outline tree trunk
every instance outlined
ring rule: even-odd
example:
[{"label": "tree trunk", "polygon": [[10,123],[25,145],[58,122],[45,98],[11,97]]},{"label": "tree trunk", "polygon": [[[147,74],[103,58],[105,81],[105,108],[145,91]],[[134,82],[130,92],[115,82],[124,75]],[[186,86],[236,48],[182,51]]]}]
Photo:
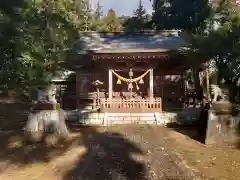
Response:
[{"label": "tree trunk", "polygon": [[196,90],[198,91],[200,88],[200,84],[199,73],[199,69],[198,68],[194,68],[193,70],[193,74],[195,85]]},{"label": "tree trunk", "polygon": [[230,81],[228,81],[227,84],[228,89],[229,93],[229,98],[230,102],[235,103],[236,101],[237,93],[239,89],[236,85],[236,84]]},{"label": "tree trunk", "polygon": [[205,67],[206,81],[206,89],[207,101],[210,102],[211,100],[210,90],[209,77],[209,66],[208,62],[206,62]]},{"label": "tree trunk", "polygon": [[203,94],[201,85],[199,75],[199,68],[194,68],[193,70],[193,74],[195,86],[197,100],[201,102],[203,98]]}]

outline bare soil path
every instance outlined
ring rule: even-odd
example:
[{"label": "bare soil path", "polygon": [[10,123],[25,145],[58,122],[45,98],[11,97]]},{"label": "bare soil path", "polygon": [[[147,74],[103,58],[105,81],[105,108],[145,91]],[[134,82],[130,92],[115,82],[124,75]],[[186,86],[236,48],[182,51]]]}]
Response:
[{"label": "bare soil path", "polygon": [[110,179],[123,180],[127,179],[131,180],[148,179],[195,179],[190,172],[192,171],[185,167],[177,157],[166,149],[162,140],[156,137],[157,128],[150,126],[134,126],[120,126],[112,127],[107,129],[103,128],[89,127],[79,127],[79,129],[74,129],[78,133],[72,133],[72,140],[53,148],[42,145],[44,144],[30,145],[25,145],[22,141],[21,134],[16,132],[13,134],[2,134],[1,136],[4,141],[1,141],[1,146],[4,147],[0,153],[1,167],[0,179],[13,180],[44,179],[48,180],[53,179],[71,180],[73,179],[106,180]]},{"label": "bare soil path", "polygon": [[76,179],[86,179],[93,180],[97,179],[102,180],[108,179],[123,180],[138,180],[142,179],[147,180],[154,179],[172,179],[185,180],[196,179],[188,168],[184,167],[181,163],[178,158],[166,150],[161,140],[157,140],[154,128],[151,126],[138,126],[121,126],[109,128],[106,132],[99,134],[95,134],[87,140],[88,146],[91,151],[88,151],[85,155],[85,161],[80,161],[74,169],[67,173],[64,179],[69,180],[73,177]]},{"label": "bare soil path", "polygon": [[111,180],[109,179],[123,180],[174,179],[178,180],[199,179],[236,180],[240,179],[240,151],[232,149],[221,149],[213,147],[208,147],[181,134],[173,130],[163,127],[143,125],[128,125],[124,126],[114,126],[109,128],[69,126],[72,131],[72,140],[61,144],[55,147],[49,147],[42,144],[30,145],[24,145],[21,131],[15,131],[6,133],[0,132],[0,179],[13,180],[29,180],[34,179],[55,180],[73,180],[77,179],[84,180]]}]

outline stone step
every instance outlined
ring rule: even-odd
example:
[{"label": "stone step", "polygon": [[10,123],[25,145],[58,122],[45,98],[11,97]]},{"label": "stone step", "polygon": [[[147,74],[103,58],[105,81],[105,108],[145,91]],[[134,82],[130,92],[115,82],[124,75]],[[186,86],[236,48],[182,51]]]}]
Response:
[{"label": "stone step", "polygon": [[87,112],[81,113],[74,113],[76,114],[72,120],[78,122],[82,124],[103,125],[120,124],[135,124],[133,123],[140,124],[166,124],[170,122],[174,122],[175,121],[177,117],[177,113],[162,112],[160,113],[107,113]]},{"label": "stone step", "polygon": [[80,122],[80,123],[88,125],[104,125],[104,120],[102,119],[82,119],[78,121]]},{"label": "stone step", "polygon": [[93,108],[93,106],[92,105],[88,105],[86,106],[85,106],[83,110],[92,110]]},{"label": "stone step", "polygon": [[108,120],[115,121],[154,121],[157,119],[154,117],[110,117],[112,116],[108,117]]},{"label": "stone step", "polygon": [[142,120],[138,121],[109,121],[108,124],[109,125],[126,124],[158,124],[154,121],[147,121]]},{"label": "stone step", "polygon": [[111,116],[120,117],[118,116],[123,117],[136,117],[141,116],[142,117],[147,116],[145,117],[150,117],[154,116],[155,113],[108,113],[108,117],[109,116],[113,117]]}]

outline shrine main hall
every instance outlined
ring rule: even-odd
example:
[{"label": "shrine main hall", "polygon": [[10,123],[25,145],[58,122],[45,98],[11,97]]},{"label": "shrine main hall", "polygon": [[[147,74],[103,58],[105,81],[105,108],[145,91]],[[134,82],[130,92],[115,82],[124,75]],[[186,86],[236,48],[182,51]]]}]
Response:
[{"label": "shrine main hall", "polygon": [[145,32],[132,34],[120,33],[111,33],[113,34],[89,32],[82,32],[79,39],[76,44],[77,54],[71,56],[69,62],[71,69],[76,72],[76,93],[77,109],[83,109],[85,108],[96,109],[101,112],[118,113],[148,113],[166,111],[172,109],[182,108],[185,94],[185,84],[183,78],[183,72],[195,65],[194,61],[190,59],[184,51],[186,44],[181,32],[177,31],[161,31],[157,32]]}]

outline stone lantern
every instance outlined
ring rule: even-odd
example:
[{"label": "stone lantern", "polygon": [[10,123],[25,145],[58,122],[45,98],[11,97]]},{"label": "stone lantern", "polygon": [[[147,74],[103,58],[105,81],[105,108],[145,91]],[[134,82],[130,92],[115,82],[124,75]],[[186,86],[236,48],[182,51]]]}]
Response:
[{"label": "stone lantern", "polygon": [[100,85],[101,85],[104,83],[98,80],[95,81],[92,83],[96,88],[97,92],[97,106],[100,105],[100,94],[99,89]]}]

